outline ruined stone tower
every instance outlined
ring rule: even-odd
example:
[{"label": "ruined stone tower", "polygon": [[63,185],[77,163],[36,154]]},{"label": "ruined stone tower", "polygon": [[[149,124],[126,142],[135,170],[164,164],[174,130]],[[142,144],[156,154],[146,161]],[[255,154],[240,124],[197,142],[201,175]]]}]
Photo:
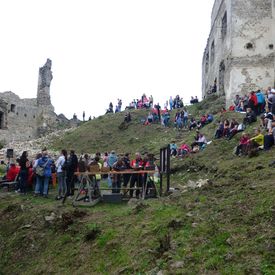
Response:
[{"label": "ruined stone tower", "polygon": [[51,69],[52,63],[51,59],[47,59],[47,60],[43,67],[40,67],[39,70],[38,86],[37,93],[37,106],[39,107],[46,108],[50,110],[54,111],[54,109],[51,103],[50,90],[50,88],[51,82],[53,78]]},{"label": "ruined stone tower", "polygon": [[53,78],[51,68],[52,63],[50,59],[47,59],[45,65],[39,69],[39,74],[37,94],[37,98],[25,98],[21,99],[18,95],[10,91],[0,93],[0,143],[6,143],[10,141],[27,140],[42,136],[55,130],[61,127],[69,127],[68,121],[64,115],[57,116],[51,103],[50,90],[50,85]]},{"label": "ruined stone tower", "polygon": [[227,106],[231,105],[233,97],[237,94],[242,95],[246,94],[252,90],[265,89],[270,86],[274,86],[275,66],[274,50],[275,36],[275,0],[216,0],[212,9],[210,33],[204,53],[202,65],[202,94],[203,98],[212,92],[226,96],[226,102]]}]

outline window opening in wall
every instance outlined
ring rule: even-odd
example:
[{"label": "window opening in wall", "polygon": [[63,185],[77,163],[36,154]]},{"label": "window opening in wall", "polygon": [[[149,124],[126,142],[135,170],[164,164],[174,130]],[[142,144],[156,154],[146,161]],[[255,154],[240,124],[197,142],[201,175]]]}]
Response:
[{"label": "window opening in wall", "polygon": [[205,73],[208,73],[209,65],[209,54],[207,51],[205,59]]},{"label": "window opening in wall", "polygon": [[214,40],[211,45],[211,64],[213,64],[215,56],[215,45]]},{"label": "window opening in wall", "polygon": [[33,118],[35,118],[35,115],[33,115]]},{"label": "window opening in wall", "polygon": [[17,117],[19,114],[17,111],[16,113]]},{"label": "window opening in wall", "polygon": [[274,47],[273,44],[269,44],[269,46],[268,46],[270,50],[273,50]]},{"label": "window opening in wall", "polygon": [[11,110],[11,112],[15,112],[15,109],[16,105],[15,104],[11,104],[10,112]]},{"label": "window opening in wall", "polygon": [[0,111],[0,129],[3,129],[4,127],[4,113]]},{"label": "window opening in wall", "polygon": [[253,44],[249,42],[249,44],[248,42],[245,46],[246,49],[253,49]]},{"label": "window opening in wall", "polygon": [[24,114],[24,117],[27,117],[27,114]]},{"label": "window opening in wall", "polygon": [[219,93],[220,95],[224,95],[225,94],[224,87],[225,70],[225,68],[224,62],[223,60],[220,64],[219,69]]},{"label": "window opening in wall", "polygon": [[224,40],[225,36],[226,38],[227,28],[227,12],[225,12],[223,17],[222,19],[222,23],[221,32],[222,40]]}]

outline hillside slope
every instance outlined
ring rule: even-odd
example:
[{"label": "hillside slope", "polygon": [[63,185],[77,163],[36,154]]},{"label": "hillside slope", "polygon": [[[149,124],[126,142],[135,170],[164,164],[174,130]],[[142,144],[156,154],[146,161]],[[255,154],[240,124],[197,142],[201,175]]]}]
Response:
[{"label": "hillside slope", "polygon": [[[267,152],[260,152],[259,156],[253,158],[233,156],[232,152],[240,137],[240,133],[231,140],[215,140],[203,151],[184,159],[171,159],[172,170],[171,181],[173,187],[178,187],[179,191],[162,198],[126,205],[99,204],[92,208],[73,208],[68,200],[63,208],[58,201],[34,198],[30,195],[20,197],[14,194],[0,193],[0,274],[146,274],[157,274],[160,270],[165,274],[274,274],[275,266],[274,242],[275,210],[275,171],[268,165],[274,158],[275,148]],[[180,131],[158,125],[143,126],[140,121],[147,111],[133,111],[133,120],[126,129],[119,129],[124,113],[108,115],[86,123],[63,137],[52,141],[53,149],[74,148],[80,153],[85,152],[108,151],[114,149],[119,153],[141,151],[149,151],[157,154],[160,147],[174,140],[178,143],[185,141],[189,143],[193,140],[194,132]],[[213,97],[197,105],[189,107],[192,115],[209,112],[218,112],[223,100]],[[203,128],[202,131],[210,140],[217,125],[212,123]],[[189,180],[195,181],[208,178],[208,183],[200,188],[195,188]],[[242,119],[242,114],[227,112],[222,117]],[[245,130],[252,133],[256,123]],[[216,113],[215,120],[219,119],[220,115]]]}]

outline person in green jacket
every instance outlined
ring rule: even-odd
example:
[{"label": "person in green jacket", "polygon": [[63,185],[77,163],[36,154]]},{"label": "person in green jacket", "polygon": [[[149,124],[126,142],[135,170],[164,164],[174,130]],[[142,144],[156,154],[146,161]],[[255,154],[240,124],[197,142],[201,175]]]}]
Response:
[{"label": "person in green jacket", "polygon": [[7,166],[3,160],[2,160],[0,164],[0,179],[2,179],[6,174],[7,170]]}]

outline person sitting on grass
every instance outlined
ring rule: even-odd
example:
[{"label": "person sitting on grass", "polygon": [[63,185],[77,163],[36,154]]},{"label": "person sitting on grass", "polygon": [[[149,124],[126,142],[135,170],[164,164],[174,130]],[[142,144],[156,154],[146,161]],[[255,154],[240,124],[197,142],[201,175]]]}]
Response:
[{"label": "person sitting on grass", "polygon": [[228,138],[229,140],[232,139],[235,134],[237,134],[238,130],[239,123],[233,118],[232,119],[230,123],[229,128]]},{"label": "person sitting on grass", "polygon": [[191,154],[191,150],[189,146],[185,143],[184,143],[179,147],[178,152],[178,156],[180,157],[184,157],[188,155],[190,152]]},{"label": "person sitting on grass", "polygon": [[130,112],[126,112],[124,119],[125,122],[128,123],[131,121],[131,116]]},{"label": "person sitting on grass", "polygon": [[273,116],[271,112],[270,112],[268,108],[267,109],[265,113],[261,115],[260,120],[261,118],[260,124],[261,122],[261,127],[267,129],[271,128],[270,127],[270,123],[272,122]]},{"label": "person sitting on grass", "polygon": [[215,134],[214,138],[217,139],[221,138],[223,135],[224,126],[224,122],[222,121],[218,121],[218,127],[215,133]]},{"label": "person sitting on grass", "polygon": [[206,125],[207,121],[207,116],[206,115],[202,115],[200,119],[201,127],[200,128],[204,127]]},{"label": "person sitting on grass", "polygon": [[248,125],[252,123],[257,121],[257,118],[255,113],[251,108],[247,108],[246,111],[246,115],[244,119],[243,120],[243,124]]},{"label": "person sitting on grass", "polygon": [[214,120],[214,116],[211,114],[206,114],[207,119],[206,122],[207,124],[212,122]]},{"label": "person sitting on grass", "polygon": [[225,119],[224,122],[223,137],[228,137],[230,130],[229,128],[230,124],[229,120],[227,119]]},{"label": "person sitting on grass", "polygon": [[267,134],[267,135],[264,136],[264,149],[265,151],[270,150],[270,149],[275,143],[275,127],[271,128],[270,128]]},{"label": "person sitting on grass", "polygon": [[176,141],[172,141],[172,143],[170,145],[170,155],[175,157],[177,154],[177,146],[175,142]]},{"label": "person sitting on grass", "polygon": [[197,128],[197,123],[195,119],[193,118],[191,118],[189,124],[189,131],[191,131],[193,129]]},{"label": "person sitting on grass", "polygon": [[255,136],[251,138],[250,139],[250,143],[252,147],[252,148],[256,148],[263,147],[264,141],[264,135],[262,134],[260,129],[258,128],[256,128],[255,131]]},{"label": "person sitting on grass", "polygon": [[239,144],[236,148],[235,154],[238,156],[245,155],[247,154],[248,147],[250,142],[249,136],[246,132],[242,133],[242,135],[240,139]]},{"label": "person sitting on grass", "polygon": [[194,141],[191,145],[192,150],[193,150],[195,146],[199,146],[199,149],[204,149],[205,145],[206,147],[207,142],[206,138],[202,133],[198,132],[197,131],[197,136],[195,136],[195,143]]}]

